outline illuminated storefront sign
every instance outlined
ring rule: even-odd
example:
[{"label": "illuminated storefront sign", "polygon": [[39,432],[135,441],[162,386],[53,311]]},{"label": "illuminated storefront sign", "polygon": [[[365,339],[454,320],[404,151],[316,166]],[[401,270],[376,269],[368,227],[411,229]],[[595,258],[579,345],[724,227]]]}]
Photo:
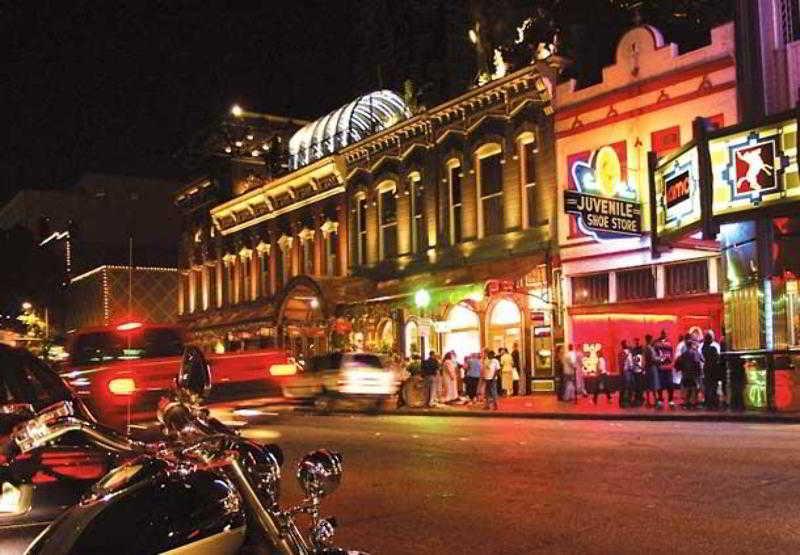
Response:
[{"label": "illuminated storefront sign", "polygon": [[567,158],[568,170],[568,186],[564,194],[564,202],[565,212],[576,216],[571,234],[584,234],[601,240],[642,234],[641,209],[636,188],[627,182],[627,164],[626,143],[622,141],[610,145],[604,146],[593,152],[589,151],[573,154]]},{"label": "illuminated storefront sign", "polygon": [[708,143],[713,180],[712,214],[718,216],[800,199],[800,181],[797,163],[797,120],[793,118],[753,129],[747,129],[711,138]]},{"label": "illuminated storefront sign", "polygon": [[699,177],[698,146],[694,145],[681,152],[669,157],[656,168],[654,176],[655,186],[656,232],[660,235],[668,234],[680,231],[699,223],[702,217]]}]

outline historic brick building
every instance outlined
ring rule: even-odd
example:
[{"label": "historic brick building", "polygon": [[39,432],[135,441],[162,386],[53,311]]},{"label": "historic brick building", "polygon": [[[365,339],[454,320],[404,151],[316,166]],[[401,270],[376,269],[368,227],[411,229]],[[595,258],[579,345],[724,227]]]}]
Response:
[{"label": "historic brick building", "polygon": [[[267,120],[281,125],[251,128],[222,149],[232,155],[232,179],[201,178],[187,186],[176,199],[186,216],[182,242],[180,313],[194,339],[216,349],[279,344],[307,354],[334,346],[409,353],[430,350],[454,350],[461,356],[485,347],[518,346],[525,366],[543,377],[551,375],[551,341],[559,323],[552,277],[556,251],[556,194],[551,97],[555,69],[539,63],[487,83],[441,105],[414,115],[396,94],[384,90],[367,95],[306,126],[269,116]],[[284,168],[263,154],[289,144]]]}]

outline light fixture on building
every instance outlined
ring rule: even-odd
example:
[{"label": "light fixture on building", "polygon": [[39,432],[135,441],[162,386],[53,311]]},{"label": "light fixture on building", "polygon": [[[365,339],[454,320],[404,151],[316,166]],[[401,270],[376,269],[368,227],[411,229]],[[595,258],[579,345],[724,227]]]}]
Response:
[{"label": "light fixture on building", "polygon": [[236,147],[241,147],[243,146],[243,142],[241,141],[236,141],[235,144]]},{"label": "light fixture on building", "polygon": [[32,309],[32,305],[30,302],[26,301],[22,303],[21,308],[25,311],[29,311]]},{"label": "light fixture on building", "polygon": [[244,113],[244,111],[238,104],[234,104],[231,108],[230,112],[233,116],[237,117],[241,117]]},{"label": "light fixture on building", "polygon": [[246,136],[247,140],[252,141],[254,138],[255,137],[251,134],[249,134]]},{"label": "light fixture on building", "polygon": [[251,156],[256,157],[257,157],[261,154],[260,150],[256,149],[255,148],[252,152],[251,150]]},{"label": "light fixture on building", "polygon": [[416,307],[421,309],[426,308],[430,304],[431,300],[431,296],[429,292],[425,289],[421,289],[416,292],[414,296],[414,300]]},{"label": "light fixture on building", "polygon": [[232,152],[232,148],[230,146],[226,146],[228,147],[224,147],[226,148],[224,149],[226,153],[230,153]]},{"label": "light fixture on building", "polygon": [[315,309],[319,308],[319,300],[316,298],[318,297],[312,297],[309,302],[309,306],[313,309]]}]

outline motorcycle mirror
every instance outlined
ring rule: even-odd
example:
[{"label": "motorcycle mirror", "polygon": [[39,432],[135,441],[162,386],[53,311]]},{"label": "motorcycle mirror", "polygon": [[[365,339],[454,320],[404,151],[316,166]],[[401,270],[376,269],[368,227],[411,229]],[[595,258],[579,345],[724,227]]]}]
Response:
[{"label": "motorcycle mirror", "polygon": [[211,374],[210,367],[205,358],[201,350],[195,346],[190,346],[185,349],[183,356],[181,366],[176,381],[177,390],[179,395],[191,400],[196,401],[205,399],[211,388]]},{"label": "motorcycle mirror", "polygon": [[321,498],[334,492],[341,482],[342,468],[342,455],[325,449],[320,449],[304,456],[298,465],[297,472],[297,478],[302,489],[308,497]]},{"label": "motorcycle mirror", "polygon": [[0,414],[20,416],[33,416],[35,412],[33,405],[26,403],[8,403],[4,404],[0,404]]}]

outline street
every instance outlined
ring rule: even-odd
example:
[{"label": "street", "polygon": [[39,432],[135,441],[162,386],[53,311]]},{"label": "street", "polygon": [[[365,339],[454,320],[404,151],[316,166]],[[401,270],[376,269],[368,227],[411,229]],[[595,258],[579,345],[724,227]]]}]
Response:
[{"label": "street", "polygon": [[636,422],[455,418],[399,416],[266,416],[242,429],[245,435],[263,441],[277,441],[284,449],[284,503],[299,497],[293,466],[305,451],[324,446],[344,453],[344,479],[340,489],[324,502],[324,513],[339,517],[338,544],[376,554],[508,553],[639,553],[645,550],[682,553],[796,553],[800,548],[800,518],[797,511],[798,426],[727,423]]}]

